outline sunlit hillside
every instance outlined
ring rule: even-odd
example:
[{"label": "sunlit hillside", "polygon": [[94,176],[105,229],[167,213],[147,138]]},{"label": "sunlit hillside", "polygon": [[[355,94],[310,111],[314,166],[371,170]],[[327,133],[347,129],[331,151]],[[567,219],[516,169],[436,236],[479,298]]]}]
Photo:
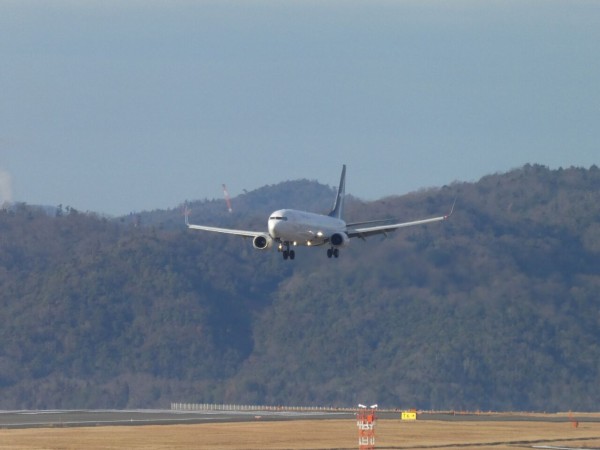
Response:
[{"label": "sunlit hillside", "polygon": [[[456,197],[456,209],[450,221],[401,230],[387,236],[352,241],[337,260],[326,258],[325,248],[299,249],[295,261],[284,261],[276,251],[258,252],[247,239],[185,230],[180,206],[113,220],[62,208],[56,215],[22,204],[0,211],[0,409],[168,407],[170,401],[350,405],[366,401],[389,407],[414,407],[427,409],[560,410],[598,410],[600,367],[600,176],[598,167],[554,170],[530,165],[506,173],[489,175],[474,183],[459,183],[369,202],[360,201],[360,192],[347,200],[347,220],[354,221],[392,217],[407,221],[446,213]],[[268,212],[286,206],[324,212],[332,205],[334,189],[305,179],[266,187],[232,198],[233,213],[228,212],[223,199],[187,202],[194,222],[245,228],[264,229]]]}]

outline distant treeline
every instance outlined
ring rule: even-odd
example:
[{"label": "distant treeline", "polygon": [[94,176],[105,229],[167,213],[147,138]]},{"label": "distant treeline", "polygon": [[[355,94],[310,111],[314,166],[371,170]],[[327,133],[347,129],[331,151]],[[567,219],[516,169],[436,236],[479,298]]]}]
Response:
[{"label": "distant treeline", "polygon": [[[489,175],[474,183],[458,183],[367,203],[350,196],[346,210],[349,222],[377,218],[418,219],[447,212],[456,197],[456,209],[450,221],[397,231],[388,237],[353,240],[336,261],[326,258],[325,248],[299,249],[295,262],[284,262],[276,251],[258,252],[244,239],[185,230],[180,207],[110,219],[62,207],[50,212],[20,203],[0,212],[0,409],[169,407],[170,402],[355,406],[359,403],[378,403],[381,407],[450,410],[597,410],[600,399],[600,174],[598,167],[553,170],[537,165],[529,165],[506,173]],[[223,200],[188,201],[195,222],[263,230],[270,211],[286,206],[324,212],[331,206],[334,189],[305,179],[266,187],[232,198],[234,213],[229,213]]]}]

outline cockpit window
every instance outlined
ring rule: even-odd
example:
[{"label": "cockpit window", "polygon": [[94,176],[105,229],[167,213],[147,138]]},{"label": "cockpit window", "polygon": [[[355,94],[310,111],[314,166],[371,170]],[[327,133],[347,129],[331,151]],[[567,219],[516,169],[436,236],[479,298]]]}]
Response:
[{"label": "cockpit window", "polygon": [[280,220],[287,221],[288,219],[287,217],[283,216],[272,216],[271,215],[270,220]]}]

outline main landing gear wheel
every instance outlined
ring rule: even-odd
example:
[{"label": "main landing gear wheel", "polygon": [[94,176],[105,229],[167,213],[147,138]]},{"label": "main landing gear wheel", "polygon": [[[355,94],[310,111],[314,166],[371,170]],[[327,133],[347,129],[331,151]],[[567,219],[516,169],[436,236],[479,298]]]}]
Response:
[{"label": "main landing gear wheel", "polygon": [[339,249],[337,248],[331,248],[327,250],[327,254],[328,258],[332,258],[332,256],[336,258],[340,257],[339,256]]}]

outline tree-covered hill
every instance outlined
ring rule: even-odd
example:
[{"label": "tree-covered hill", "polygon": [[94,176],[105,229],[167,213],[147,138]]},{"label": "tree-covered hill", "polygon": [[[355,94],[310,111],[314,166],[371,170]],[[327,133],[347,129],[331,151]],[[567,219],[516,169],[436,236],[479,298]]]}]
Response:
[{"label": "tree-covered hill", "polygon": [[[21,204],[0,214],[0,408],[125,407],[165,407],[172,401],[354,405],[358,402],[378,402],[381,406],[450,409],[598,410],[600,373],[600,170],[575,168],[555,170],[529,165],[508,173],[489,175],[474,183],[460,183],[366,203],[350,196],[346,209],[348,221],[392,217],[405,221],[445,213],[457,197],[456,211],[449,221],[396,231],[387,238],[354,239],[337,260],[326,258],[325,249],[298,249],[296,261],[284,261],[277,252],[259,252],[243,239],[185,230],[179,207],[111,221],[68,209],[55,216]],[[305,179],[267,187],[233,198],[234,214],[227,213],[223,200],[189,202],[193,221],[246,228],[265,228],[268,212],[286,206],[325,212],[333,201],[333,189]]]}]

